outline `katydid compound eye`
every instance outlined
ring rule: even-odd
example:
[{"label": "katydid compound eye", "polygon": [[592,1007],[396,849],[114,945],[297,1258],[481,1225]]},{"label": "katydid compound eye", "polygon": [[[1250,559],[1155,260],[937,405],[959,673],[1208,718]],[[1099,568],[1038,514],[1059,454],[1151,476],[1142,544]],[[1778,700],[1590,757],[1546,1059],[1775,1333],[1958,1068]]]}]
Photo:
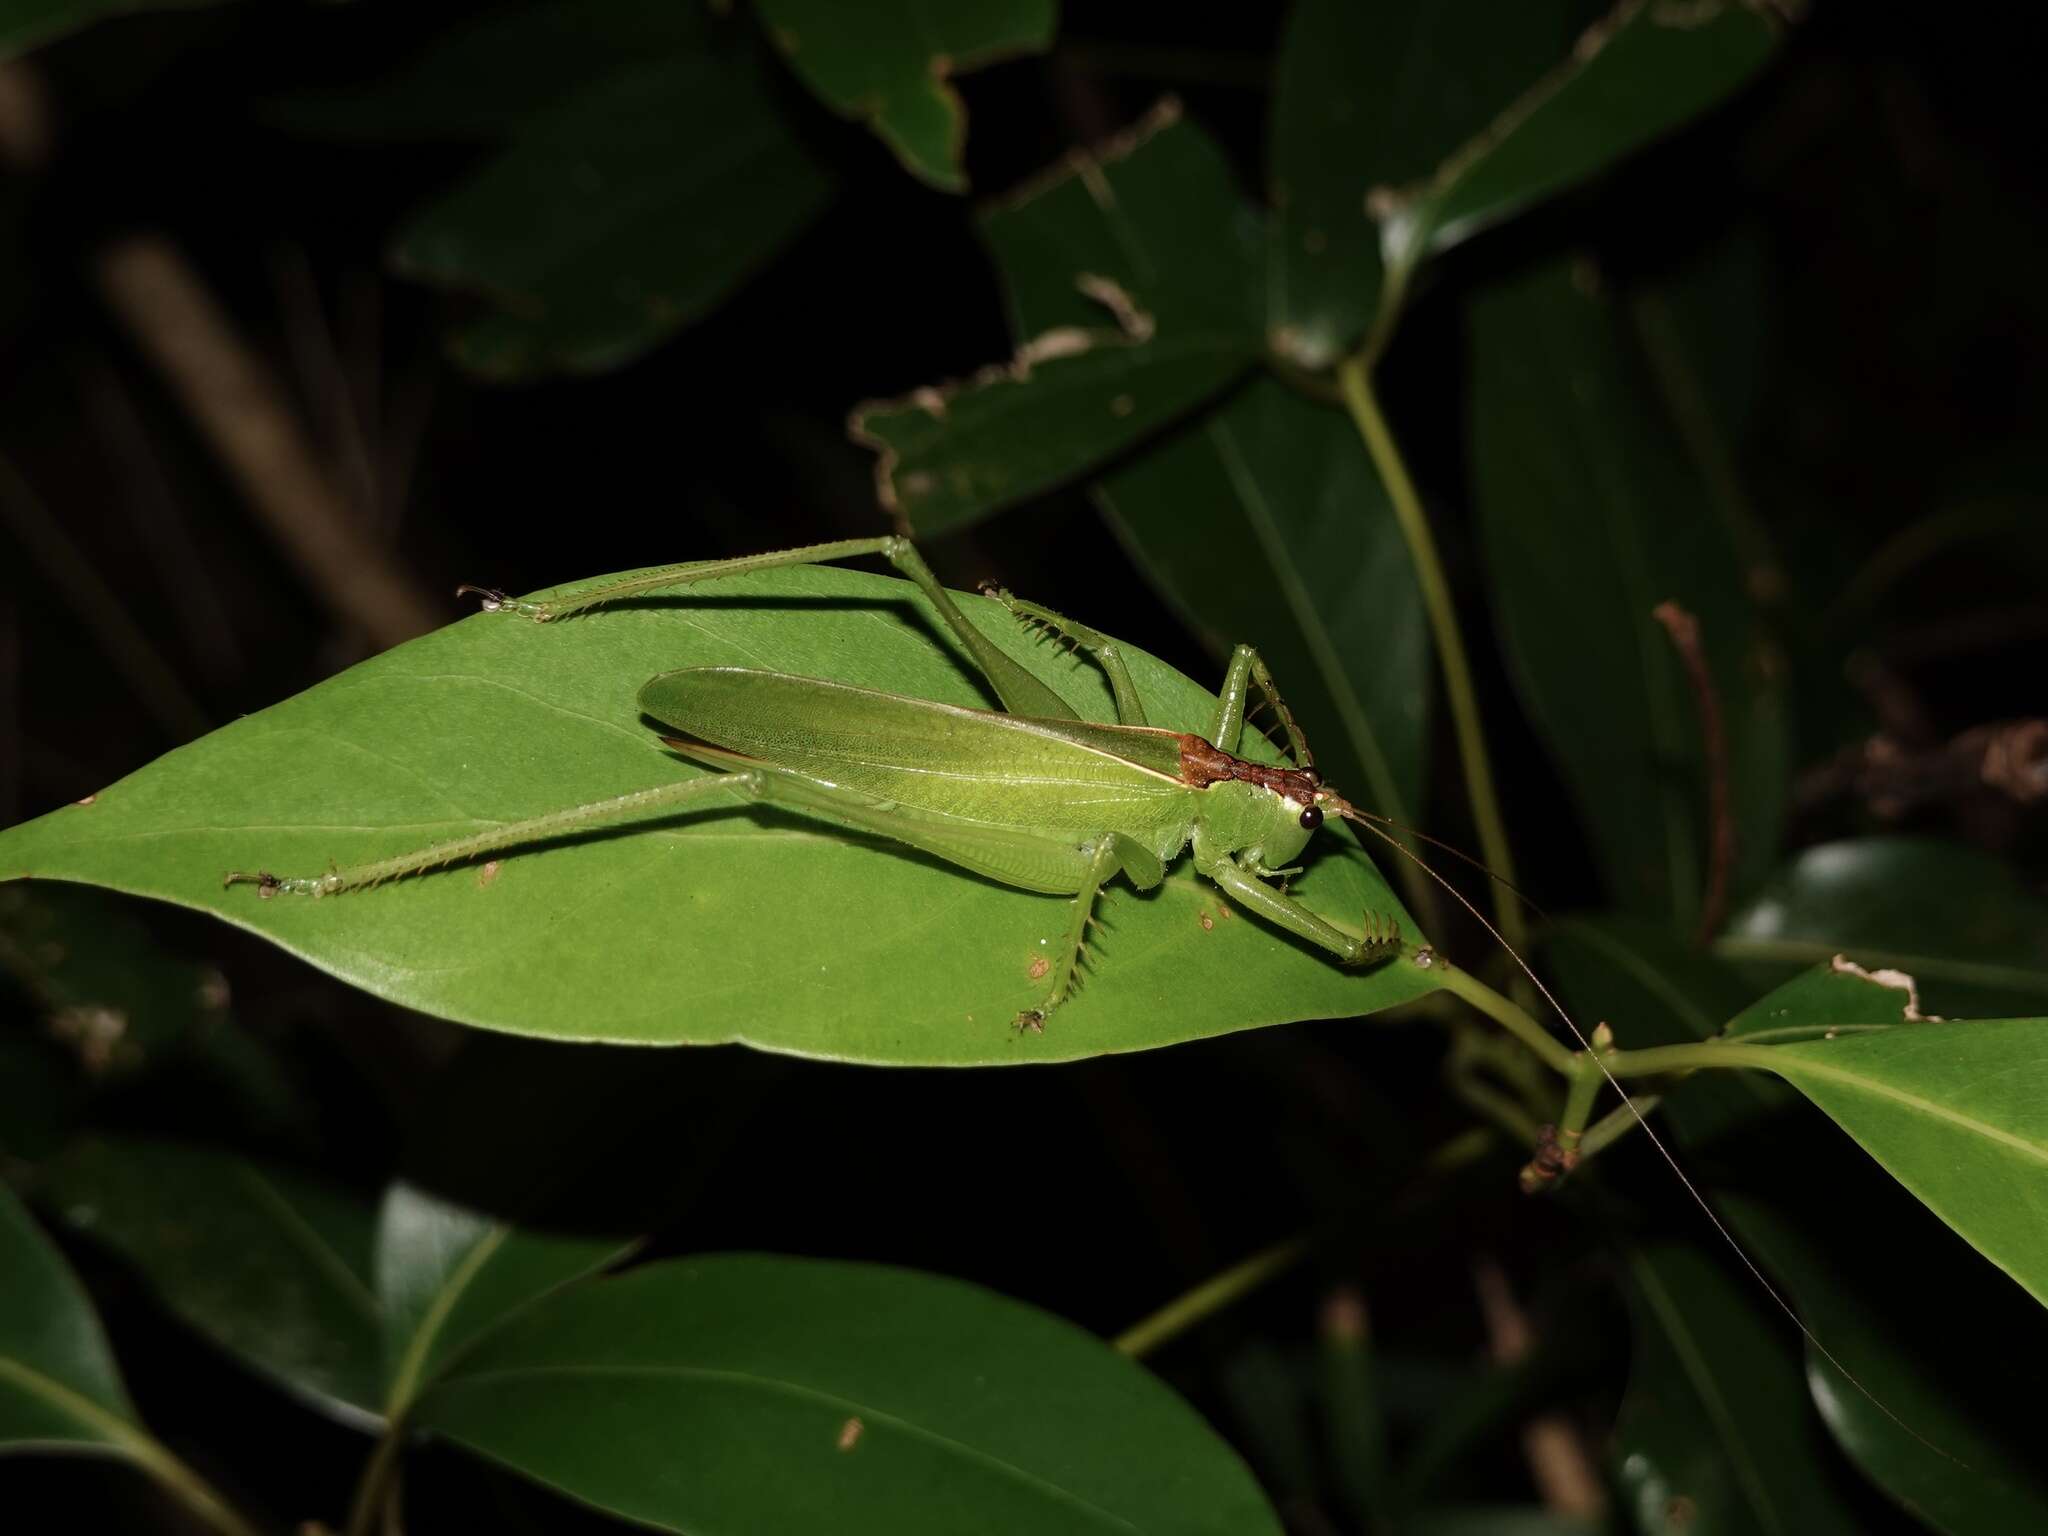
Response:
[{"label": "katydid compound eye", "polygon": [[1302,810],[1299,820],[1300,824],[1305,830],[1314,831],[1320,827],[1324,819],[1323,813],[1319,806],[1311,805]]}]

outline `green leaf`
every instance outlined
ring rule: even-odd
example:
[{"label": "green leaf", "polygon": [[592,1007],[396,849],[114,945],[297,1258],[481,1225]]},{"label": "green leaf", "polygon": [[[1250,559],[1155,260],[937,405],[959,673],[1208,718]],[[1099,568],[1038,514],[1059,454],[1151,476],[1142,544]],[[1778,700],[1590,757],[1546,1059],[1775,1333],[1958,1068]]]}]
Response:
[{"label": "green leaf", "polygon": [[9,1189],[0,1184],[0,1292],[7,1300],[0,1308],[0,1452],[65,1448],[125,1453],[141,1435],[92,1304],[63,1259]]},{"label": "green leaf", "polygon": [[11,0],[0,18],[0,62],[9,59],[107,18],[141,11],[187,9],[213,4],[217,0]]},{"label": "green leaf", "polygon": [[2048,905],[2008,864],[1980,850],[1918,838],[1870,837],[1820,845],[1805,850],[1733,917],[1717,951],[1763,982],[1779,981],[1793,970],[1846,951],[1865,965],[1904,969],[1919,983],[1923,1012],[1951,1016],[2035,1013],[2048,1001]]},{"label": "green leaf", "polygon": [[[1011,1021],[1036,999],[1038,959],[1067,923],[1067,902],[994,885],[918,855],[788,817],[729,809],[588,837],[338,898],[259,900],[251,887],[220,888],[230,868],[312,873],[688,775],[639,718],[634,695],[650,675],[690,665],[744,664],[982,708],[988,706],[907,583],[821,567],[733,578],[697,596],[629,604],[546,627],[484,613],[373,659],[281,705],[234,723],[77,805],[0,833],[0,876],[80,880],[192,906],[259,933],[351,983],[420,1011],[517,1033],[625,1043],[746,1043],[801,1055],[900,1064],[993,1064],[1070,1059],[1168,1044],[1265,1024],[1366,1013],[1430,991],[1436,974],[1404,962],[1352,971],[1228,908],[1185,859],[1157,892],[1141,897],[1120,883],[1106,891],[1091,983],[1038,1035],[1018,1036]],[[1355,844],[1329,838],[1291,892],[1338,923],[1356,924],[1368,909],[1417,929]],[[1097,720],[1114,718],[1107,690],[1093,666],[1037,641],[996,602],[962,595],[955,601],[995,643]],[[1148,656],[1125,648],[1153,724],[1187,732],[1210,728],[1214,695]]]},{"label": "green leaf", "polygon": [[1720,102],[1761,71],[1774,52],[1780,29],[1765,7],[1742,0],[1708,0],[1684,7],[1661,0],[1628,0],[1579,40],[1566,61],[1503,112],[1483,133],[1452,155],[1428,183],[1398,200],[1386,216],[1385,244],[1390,267],[1403,267],[1590,178]]},{"label": "green leaf", "polygon": [[1097,496],[1146,572],[1220,655],[1239,642],[1257,646],[1306,731],[1325,777],[1357,796],[1362,806],[1407,823],[1419,820],[1429,668],[1427,633],[1419,586],[1384,489],[1344,416],[1263,378],[1245,387],[1220,409],[1099,482]]},{"label": "green leaf", "polygon": [[1524,209],[1579,185],[1719,102],[1760,71],[1773,53],[1779,29],[1760,6],[1728,0],[1687,7],[1631,0],[1572,44],[1573,29],[1589,15],[1585,4],[1553,0],[1504,6],[1473,0],[1411,0],[1367,7],[1341,0],[1301,0],[1283,40],[1270,143],[1270,179],[1274,208],[1269,320],[1275,349],[1307,367],[1324,368],[1355,343],[1381,310],[1397,303],[1422,259]]},{"label": "green leaf", "polygon": [[1627,1270],[1636,1349],[1628,1389],[1615,1430],[1614,1465],[1639,1531],[1660,1536],[1750,1536],[1753,1532],[1853,1533],[1866,1529],[1858,1511],[1840,1496],[1825,1428],[1804,1399],[1799,1365],[1779,1330],[1756,1310],[1744,1282],[1695,1248],[1657,1243],[1631,1252]]},{"label": "green leaf", "polygon": [[613,1239],[559,1233],[491,1218],[401,1182],[390,1189],[378,1217],[375,1279],[386,1322],[386,1402],[396,1415],[463,1350],[542,1298],[601,1269],[631,1246]]},{"label": "green leaf", "polygon": [[1733,534],[1660,421],[1643,413],[1644,386],[1616,318],[1580,273],[1560,261],[1489,292],[1474,304],[1475,379],[1472,414],[1475,491],[1500,637],[1518,691],[1579,804],[1609,887],[1623,905],[1667,914],[1684,928],[1695,924],[1707,882],[1709,787],[1700,698],[1654,608],[1673,600],[1694,617],[1724,728],[1737,890],[1761,877],[1775,847],[1787,795],[1789,732],[1772,646],[1749,599]]},{"label": "green leaf", "polygon": [[967,381],[857,408],[850,425],[855,439],[878,451],[877,494],[882,503],[923,533],[947,531],[1079,476],[1220,392],[1248,369],[1261,343],[1254,254],[1257,226],[1215,144],[1169,102],[1099,156],[1076,154],[1061,171],[986,215],[983,231],[1006,285],[1019,349],[1011,361]]},{"label": "green leaf", "polygon": [[1359,340],[1381,307],[1382,229],[1368,208],[1376,193],[1420,181],[1559,59],[1590,10],[1581,0],[1522,0],[1507,6],[1488,0],[1405,0],[1367,5],[1351,0],[1296,0],[1281,44],[1269,137],[1269,190],[1274,210],[1269,255],[1269,325],[1273,349],[1308,368],[1326,368]]},{"label": "green leaf", "polygon": [[[1698,1073],[1666,1097],[1662,1112],[1694,1178],[1706,1186],[1745,1247],[1793,1298],[1804,1321],[1854,1383],[1810,1343],[1808,1385],[1837,1441],[1894,1497],[1945,1531],[1996,1533],[2048,1525],[2048,1488],[2032,1438],[2008,1406],[2033,1390],[2028,1365],[2048,1348],[2048,1314],[1897,1185],[1877,1176],[1867,1160],[1788,1087],[1758,1072]],[[1563,924],[1546,946],[1546,957],[1575,1007],[1611,1020],[1627,1046],[1703,1039],[1743,987],[1739,974],[1652,924],[1604,921]],[[1896,987],[1822,965],[1740,1011],[1725,1032],[1740,1040],[1877,1026],[1897,1034],[1948,1026],[1898,1025],[1904,994]],[[1775,1310],[1759,1288],[1751,1304],[1774,1327]]]},{"label": "green leaf", "polygon": [[360,1427],[373,1424],[382,1404],[382,1333],[380,1308],[371,1288],[372,1212],[367,1202],[319,1179],[228,1152],[157,1140],[90,1138],[75,1145],[46,1171],[45,1199],[72,1227],[103,1244],[127,1261],[166,1308],[213,1343],[326,1411]]},{"label": "green leaf", "polygon": [[2048,1305],[2048,1019],[2013,1019],[1924,1024],[1756,1049],[1754,1065],[1767,1064],[1826,1112],[1886,1169],[1982,1253]]},{"label": "green leaf", "polygon": [[392,258],[409,276],[489,294],[498,311],[463,328],[453,346],[463,364],[492,378],[517,378],[550,371],[597,372],[632,360],[720,301],[807,226],[826,204],[830,183],[775,102],[759,44],[689,7],[632,7],[621,15],[645,18],[645,45],[529,117],[503,152],[416,217],[399,238]]},{"label": "green leaf", "polygon": [[968,185],[960,164],[966,129],[965,110],[949,82],[952,76],[1018,54],[1042,52],[1051,44],[1057,20],[1057,0],[979,0],[967,5],[905,0],[851,7],[828,0],[756,0],[775,43],[797,73],[824,102],[843,115],[867,120],[913,174],[946,191],[964,191]]},{"label": "green leaf", "polygon": [[485,1344],[418,1404],[416,1423],[598,1508],[670,1531],[882,1532],[1073,1532],[1276,1533],[1281,1527],[1240,1461],[1187,1406],[1137,1365],[1060,1319],[963,1282],[876,1266],[737,1254],[659,1264],[573,1291]]}]

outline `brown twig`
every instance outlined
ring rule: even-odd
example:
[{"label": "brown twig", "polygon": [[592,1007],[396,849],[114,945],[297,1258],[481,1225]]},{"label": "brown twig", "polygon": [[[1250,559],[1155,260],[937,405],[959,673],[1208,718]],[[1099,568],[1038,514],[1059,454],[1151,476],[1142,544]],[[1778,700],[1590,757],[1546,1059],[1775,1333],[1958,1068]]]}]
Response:
[{"label": "brown twig", "polygon": [[103,252],[95,266],[100,289],[109,306],[160,370],[290,559],[338,617],[363,629],[380,649],[435,628],[440,616],[437,606],[384,548],[370,539],[320,463],[272,370],[237,330],[174,245],[159,235],[139,235],[118,241]]},{"label": "brown twig", "polygon": [[1975,726],[1944,743],[1924,745],[1883,732],[1848,747],[1802,779],[1796,797],[1801,810],[1810,810],[1842,796],[1854,797],[1880,820],[1895,821],[1928,804],[1967,802],[1990,793],[2020,806],[2048,800],[2048,719],[2034,718]]},{"label": "brown twig", "polygon": [[1707,774],[1709,870],[1697,928],[1697,942],[1704,944],[1714,936],[1724,915],[1736,849],[1736,832],[1731,807],[1726,736],[1718,692],[1703,651],[1697,618],[1675,602],[1667,600],[1652,610],[1652,616],[1664,627],[1681,659],[1695,694]]},{"label": "brown twig", "polygon": [[[1530,1418],[1523,1430],[1524,1455],[1544,1506],[1555,1514],[1595,1520],[1606,1510],[1603,1485],[1580,1432],[1559,1412],[1546,1412]],[[1473,1277],[1492,1355],[1497,1364],[1510,1367],[1527,1357],[1533,1345],[1533,1331],[1499,1264],[1489,1257],[1475,1263]]]}]

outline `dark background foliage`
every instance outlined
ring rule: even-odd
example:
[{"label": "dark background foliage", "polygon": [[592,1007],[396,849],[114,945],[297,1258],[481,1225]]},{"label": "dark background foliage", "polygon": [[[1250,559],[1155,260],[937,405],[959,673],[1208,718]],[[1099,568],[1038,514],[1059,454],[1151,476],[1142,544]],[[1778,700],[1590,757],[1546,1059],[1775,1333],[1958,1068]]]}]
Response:
[{"label": "dark background foliage", "polygon": [[[95,264],[136,230],[167,235],[271,369],[343,491],[348,515],[440,617],[458,581],[525,590],[594,573],[881,531],[869,453],[846,437],[852,406],[972,372],[1013,348],[996,277],[962,200],[926,186],[783,79],[784,105],[834,186],[823,216],[703,318],[623,367],[506,383],[465,372],[445,343],[484,303],[392,274],[394,232],[477,158],[471,148],[316,134],[293,107],[365,87],[455,23],[455,6],[248,4],[138,15],[68,36],[33,55],[46,153],[18,118],[0,208],[0,826],[94,792],[169,748],[326,678],[377,648],[274,544],[105,298]],[[1673,295],[1779,568],[1758,591],[1783,622],[1795,740],[1790,846],[1896,829],[1980,845],[2037,887],[2048,850],[2042,817],[1965,793],[1889,816],[1827,767],[1880,730],[1935,744],[1986,722],[2048,713],[2048,525],[2041,516],[2048,318],[2038,274],[2047,221],[2027,30],[2004,6],[1947,9],[1937,25],[1885,7],[1827,5],[1792,30],[1775,65],[1731,102],[1586,189],[1454,252],[1432,269],[1382,367],[1383,393],[1458,585],[1523,885],[1553,911],[1605,900],[1586,825],[1515,696],[1490,617],[1473,514],[1468,294],[1558,251],[1592,249],[1616,290]],[[1467,1122],[1440,1089],[1440,1038],[1418,1028],[1312,1024],[1029,1073],[914,1073],[752,1057],[735,1049],[650,1054],[467,1034],[340,987],[252,938],[166,908],[92,905],[76,925],[121,924],[231,992],[231,1003],[101,1061],[42,1030],[67,982],[17,965],[0,1099],[0,1145],[26,1165],[79,1124],[259,1149],[371,1190],[399,1169],[488,1203],[513,1151],[572,1147],[635,1217],[658,1210],[654,1254],[756,1249],[893,1262],[971,1278],[1107,1334],[1259,1246],[1396,1198],[1418,1158]],[[1528,1503],[1528,1474],[1507,1426],[1540,1401],[1599,1444],[1627,1379],[1627,1326],[1596,1202],[1524,1202],[1503,1149],[1461,1173],[1423,1215],[1360,1221],[1322,1255],[1153,1362],[1241,1447],[1299,1530],[1346,1528],[1315,1420],[1319,1312],[1334,1288],[1369,1295],[1389,1415],[1406,1454],[1459,1403],[1471,1428],[1444,1452],[1461,1502]],[[1052,50],[963,76],[973,197],[1000,194],[1174,94],[1257,188],[1280,9],[1074,4]],[[85,1242],[71,1250],[101,1301],[145,1420],[254,1507],[293,1516],[345,1506],[362,1440],[275,1395],[162,1317],[121,1268]],[[1085,487],[1069,487],[931,545],[949,585],[988,579],[1112,629],[1206,680],[1221,660],[1106,532]],[[422,1531],[501,1507],[541,1530],[602,1523],[445,1450],[417,1462],[408,1489]],[[1,1462],[11,1499],[61,1494],[81,1525],[164,1519],[146,1493],[84,1464]],[[1539,1350],[1518,1373],[1492,1373],[1474,1265],[1496,1261],[1535,1320]],[[1435,710],[1421,825],[1472,843],[1447,728]],[[1636,1158],[1603,1196],[1692,1236],[1697,1218],[1659,1167]]]}]

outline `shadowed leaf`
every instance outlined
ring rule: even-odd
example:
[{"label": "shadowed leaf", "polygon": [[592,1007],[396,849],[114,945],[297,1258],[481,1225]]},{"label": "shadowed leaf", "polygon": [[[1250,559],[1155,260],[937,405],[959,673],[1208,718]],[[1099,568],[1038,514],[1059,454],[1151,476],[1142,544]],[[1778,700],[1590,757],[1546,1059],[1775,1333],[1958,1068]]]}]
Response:
[{"label": "shadowed leaf", "polygon": [[770,34],[795,71],[827,104],[844,116],[866,119],[912,173],[947,191],[965,191],[967,183],[960,162],[966,131],[966,113],[950,82],[952,76],[1010,56],[1042,51],[1051,44],[1057,16],[1057,0],[976,0],[970,4],[904,0],[850,7],[827,0],[756,0]]},{"label": "shadowed leaf", "polygon": [[1239,1459],[1186,1405],[1139,1367],[1068,1323],[961,1281],[874,1266],[761,1256],[717,1256],[655,1265],[576,1290],[487,1342],[420,1402],[416,1423],[596,1507],[666,1530],[848,1533],[1067,1532],[1279,1533],[1279,1524]]},{"label": "shadowed leaf", "polygon": [[984,217],[984,233],[1006,286],[1019,351],[1010,363],[965,382],[859,408],[851,424],[855,438],[881,453],[876,479],[881,502],[923,533],[950,529],[1073,479],[1222,390],[1248,368],[1260,344],[1254,257],[1257,225],[1216,145],[1168,102],[1129,135],[1094,154],[1077,152],[1052,178],[1034,183]]},{"label": "shadowed leaf", "polygon": [[1702,702],[1675,645],[1652,611],[1673,600],[1694,617],[1724,729],[1736,890],[1761,877],[1775,849],[1787,792],[1789,733],[1772,645],[1747,594],[1735,539],[1662,424],[1638,408],[1645,391],[1618,321],[1584,272],[1556,262],[1483,295],[1474,305],[1475,385],[1472,404],[1474,476],[1486,558],[1508,670],[1582,811],[1610,889],[1631,908],[1667,912],[1684,928],[1696,922],[1708,878],[1710,785]]}]

